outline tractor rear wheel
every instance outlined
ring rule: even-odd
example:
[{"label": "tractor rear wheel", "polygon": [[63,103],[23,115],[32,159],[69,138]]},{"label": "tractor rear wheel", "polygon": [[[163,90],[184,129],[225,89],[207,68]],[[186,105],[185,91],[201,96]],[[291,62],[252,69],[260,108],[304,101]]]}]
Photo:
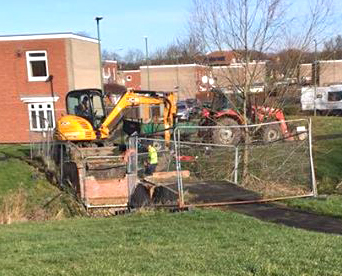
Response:
[{"label": "tractor rear wheel", "polygon": [[228,117],[224,117],[217,120],[217,126],[235,126],[231,128],[229,128],[213,129],[213,136],[212,134],[213,142],[216,144],[233,145],[237,145],[241,140],[242,136],[242,132],[241,128],[237,127],[234,127],[239,125],[238,122],[233,119]]},{"label": "tractor rear wheel", "polygon": [[263,141],[269,143],[277,141],[282,139],[283,137],[281,130],[279,126],[274,124],[275,125],[270,124],[272,125],[266,125],[263,131],[262,136]]}]

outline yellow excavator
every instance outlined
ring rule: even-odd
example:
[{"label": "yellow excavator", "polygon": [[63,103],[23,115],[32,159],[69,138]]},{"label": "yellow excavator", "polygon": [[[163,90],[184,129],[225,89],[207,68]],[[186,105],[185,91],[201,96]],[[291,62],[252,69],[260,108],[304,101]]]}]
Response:
[{"label": "yellow excavator", "polygon": [[104,97],[99,89],[84,89],[68,92],[66,99],[67,115],[60,118],[57,122],[56,134],[57,140],[79,142],[98,142],[106,140],[110,137],[122,119],[127,108],[142,105],[163,105],[163,120],[165,132],[165,140],[170,141],[170,133],[169,129],[173,126],[174,118],[176,111],[176,100],[175,95],[171,92],[139,91],[129,90],[124,93],[110,113],[106,115],[104,103]]},{"label": "yellow excavator", "polygon": [[[123,155],[130,151],[121,152],[120,147],[111,142],[115,139],[115,131],[125,115],[125,111],[132,107],[142,105],[163,105],[163,119],[166,144],[170,139],[170,131],[173,126],[176,109],[176,96],[171,92],[137,91],[129,90],[124,93],[107,116],[104,101],[105,97],[99,89],[85,89],[71,91],[66,95],[66,103],[67,115],[62,116],[57,122],[55,135],[60,145],[57,149],[56,158],[60,167],[62,183],[71,187],[86,206],[91,209],[106,208],[111,208],[115,210],[126,209],[130,206],[141,206],[140,201],[133,200],[135,194],[137,182],[136,176],[127,171],[127,164]],[[137,199],[141,198],[140,191]],[[131,202],[139,202],[134,204]]]}]

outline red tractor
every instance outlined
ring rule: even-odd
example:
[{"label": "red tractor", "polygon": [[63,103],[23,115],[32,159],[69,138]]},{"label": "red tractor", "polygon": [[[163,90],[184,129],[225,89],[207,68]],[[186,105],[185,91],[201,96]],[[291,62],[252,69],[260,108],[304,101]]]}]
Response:
[{"label": "red tractor", "polygon": [[[245,123],[241,106],[242,106],[242,98],[236,95],[236,103],[235,105],[221,89],[212,89],[213,99],[210,108],[204,108],[202,111],[202,118],[200,122],[200,126],[235,126],[242,125]],[[248,124],[255,124],[274,121],[279,121],[279,124],[271,124],[260,127],[253,128],[252,136],[253,135],[266,142],[272,142],[283,139],[293,139],[291,136],[286,123],[284,114],[282,110],[263,106],[257,106],[253,105],[248,108]],[[221,144],[238,144],[244,137],[244,128],[234,128],[211,129],[208,131],[203,131],[200,136],[207,139],[210,138],[214,143]]]}]

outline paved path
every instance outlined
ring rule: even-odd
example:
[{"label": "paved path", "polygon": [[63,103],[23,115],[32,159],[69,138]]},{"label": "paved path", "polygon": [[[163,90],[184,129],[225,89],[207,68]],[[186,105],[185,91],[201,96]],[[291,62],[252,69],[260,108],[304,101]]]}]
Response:
[{"label": "paved path", "polygon": [[227,209],[250,216],[257,218],[264,221],[281,224],[292,227],[300,228],[312,231],[320,232],[337,234],[342,235],[342,220],[335,218],[327,216],[320,215],[313,213],[281,206],[279,206],[276,204],[244,204],[242,205],[238,205],[230,206],[226,207]]},{"label": "paved path", "polygon": [[[251,216],[264,221],[285,225],[291,227],[301,228],[311,231],[336,234],[342,235],[342,219],[340,219],[291,208],[274,203],[255,203],[251,204],[243,204],[231,205],[221,208],[225,210],[229,210]],[[215,181],[217,182],[184,183],[184,190],[191,195],[187,200],[189,204],[204,203],[213,203],[239,201],[261,199],[258,194],[231,183],[222,181]],[[170,185],[176,192],[177,186],[175,184]],[[160,198],[166,195],[162,193]],[[176,201],[176,195],[172,200]]]}]

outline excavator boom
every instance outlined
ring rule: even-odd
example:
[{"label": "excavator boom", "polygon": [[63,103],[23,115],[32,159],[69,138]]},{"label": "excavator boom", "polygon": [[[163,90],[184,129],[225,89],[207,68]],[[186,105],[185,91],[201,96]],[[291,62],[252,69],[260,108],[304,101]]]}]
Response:
[{"label": "excavator boom", "polygon": [[[111,131],[115,128],[119,121],[118,119],[123,115],[123,111],[128,107],[138,106],[143,104],[152,105],[164,105],[164,111],[163,118],[164,128],[169,129],[173,124],[173,118],[176,113],[176,105],[175,98],[173,93],[160,93],[148,91],[136,91],[130,90],[125,93],[120,99],[116,105],[107,117],[100,127],[101,137],[104,138],[108,137]],[[169,137],[169,134],[164,135]]]},{"label": "excavator boom", "polygon": [[[129,90],[123,94],[118,102],[109,114],[105,116],[103,100],[102,94],[100,90],[92,89],[83,89],[69,92],[66,99],[68,111],[68,115],[64,116],[57,121],[57,139],[71,141],[91,141],[106,140],[117,127],[124,115],[124,111],[129,107],[144,105],[164,105],[163,122],[166,130],[173,126],[173,119],[176,113],[176,100],[175,95],[171,92],[137,91]],[[82,104],[88,102],[89,111],[81,113]],[[168,130],[165,131],[165,139],[170,140],[170,134]]]}]

